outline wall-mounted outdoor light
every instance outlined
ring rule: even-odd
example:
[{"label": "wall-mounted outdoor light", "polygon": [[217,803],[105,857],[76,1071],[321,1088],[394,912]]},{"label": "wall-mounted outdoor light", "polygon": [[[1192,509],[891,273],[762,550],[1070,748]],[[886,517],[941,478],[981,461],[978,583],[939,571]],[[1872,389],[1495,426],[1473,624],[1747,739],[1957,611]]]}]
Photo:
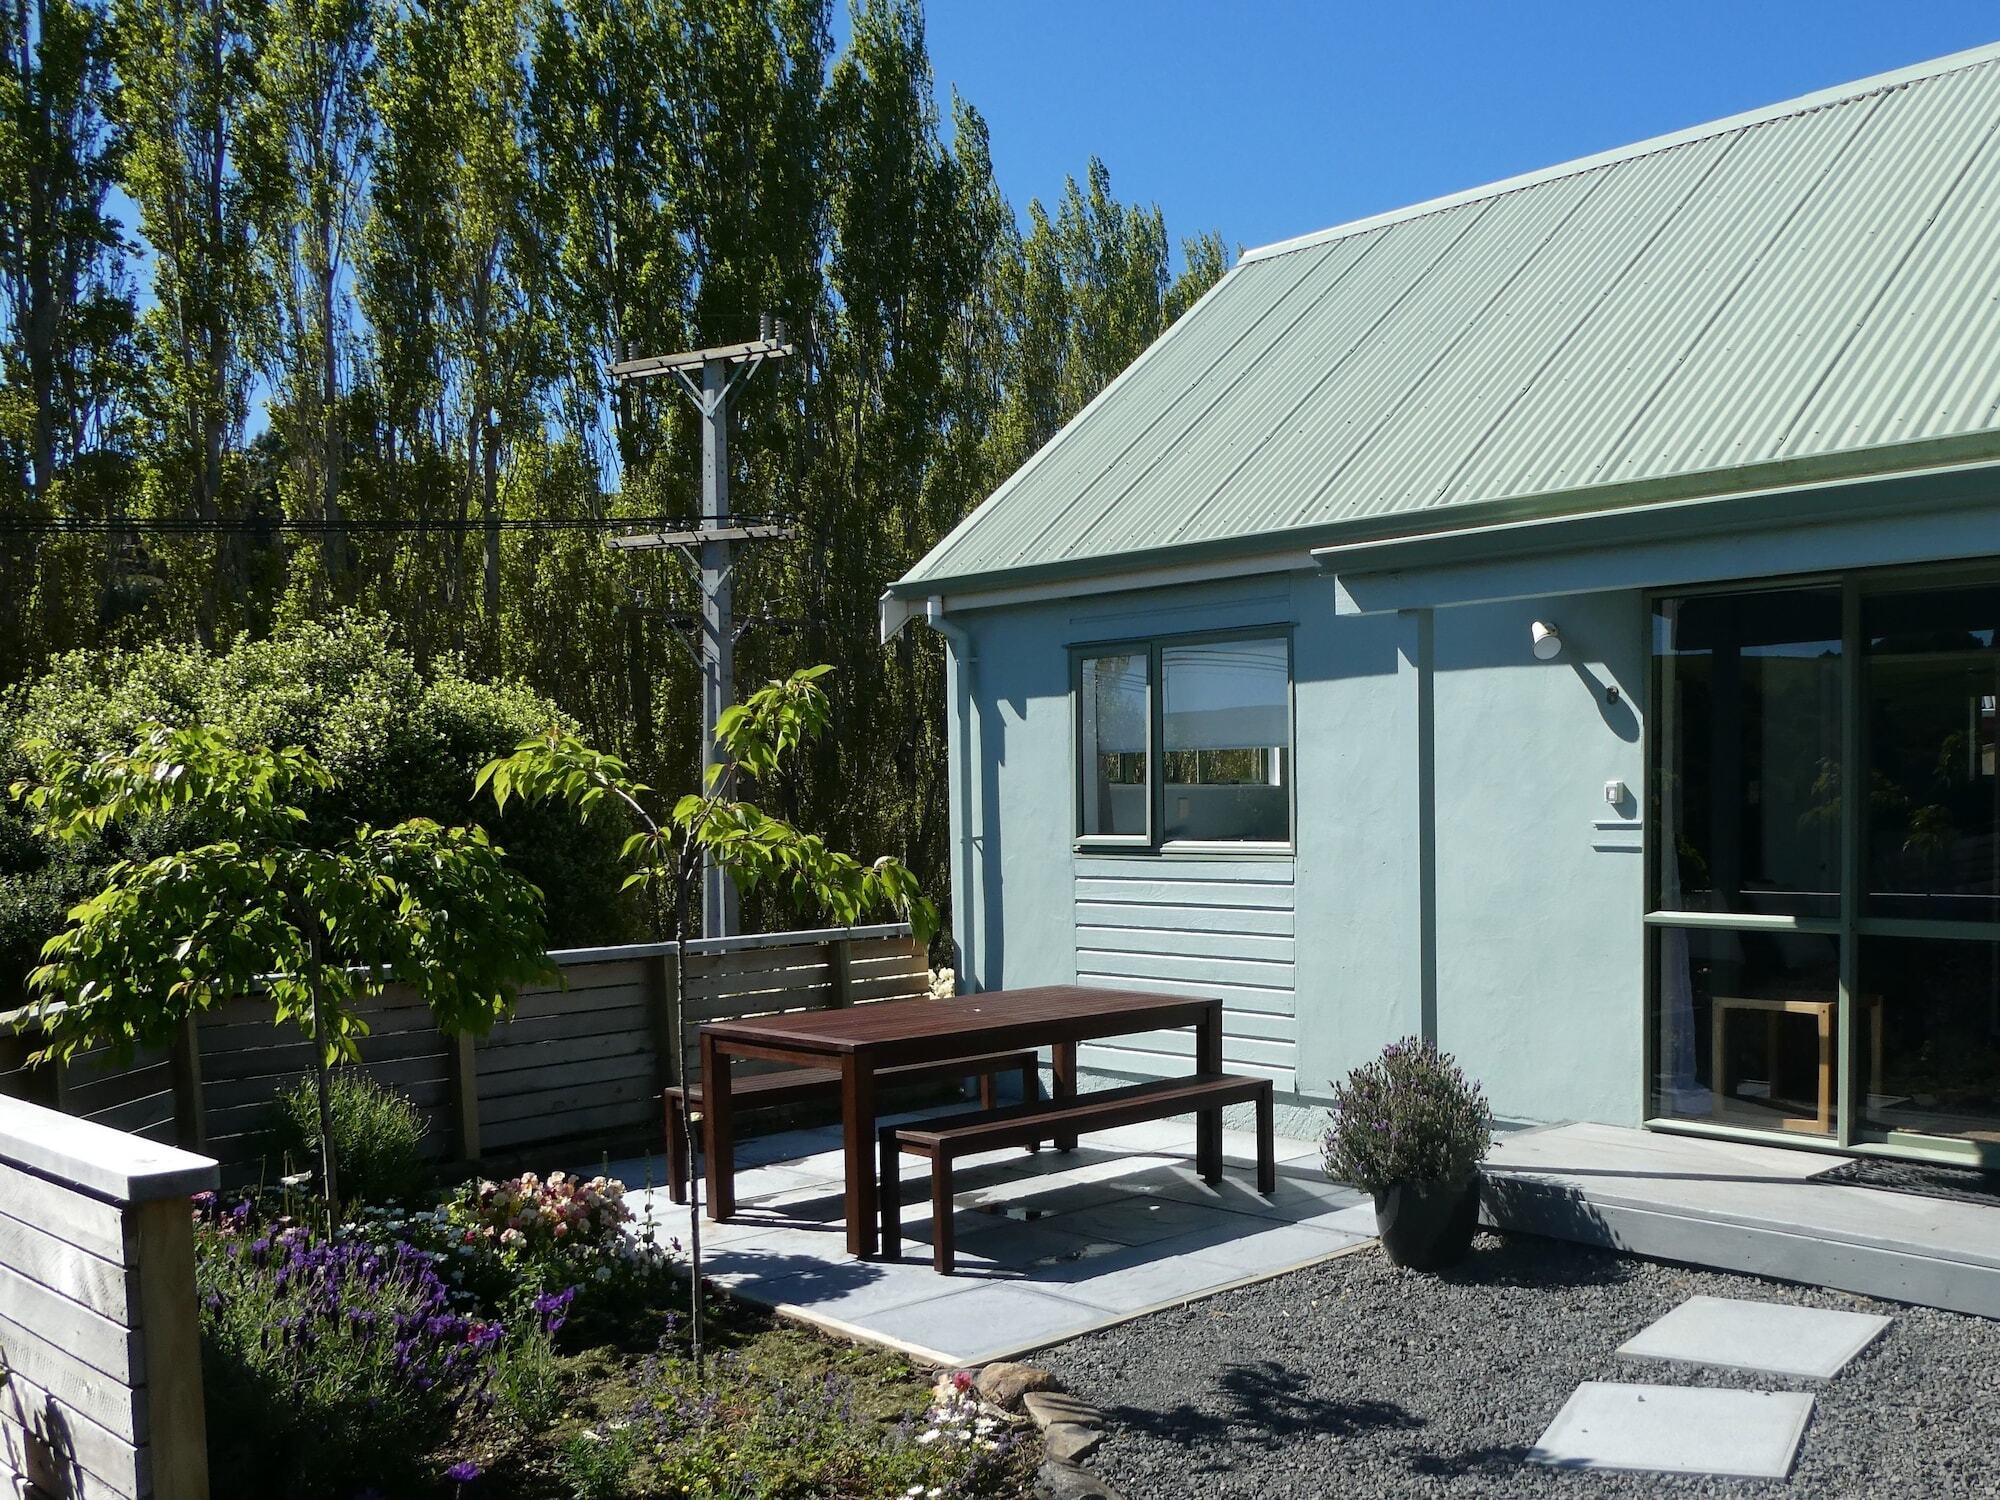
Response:
[{"label": "wall-mounted outdoor light", "polygon": [[1531,626],[1532,651],[1535,658],[1544,661],[1554,660],[1561,652],[1563,643],[1558,628],[1553,624],[1536,620]]}]

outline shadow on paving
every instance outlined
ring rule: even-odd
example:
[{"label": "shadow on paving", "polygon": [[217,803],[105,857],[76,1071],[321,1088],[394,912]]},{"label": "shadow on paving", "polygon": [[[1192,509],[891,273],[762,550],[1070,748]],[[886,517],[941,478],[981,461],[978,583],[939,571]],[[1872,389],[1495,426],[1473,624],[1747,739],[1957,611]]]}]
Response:
[{"label": "shadow on paving", "polygon": [[1347,1437],[1378,1429],[1409,1430],[1423,1426],[1422,1420],[1393,1402],[1370,1400],[1329,1400],[1310,1394],[1307,1377],[1272,1359],[1226,1366],[1214,1383],[1220,1411],[1184,1402],[1169,1410],[1156,1412],[1129,1407],[1114,1408],[1106,1414],[1117,1423],[1178,1444],[1222,1451],[1227,1445],[1268,1444],[1305,1434]]}]

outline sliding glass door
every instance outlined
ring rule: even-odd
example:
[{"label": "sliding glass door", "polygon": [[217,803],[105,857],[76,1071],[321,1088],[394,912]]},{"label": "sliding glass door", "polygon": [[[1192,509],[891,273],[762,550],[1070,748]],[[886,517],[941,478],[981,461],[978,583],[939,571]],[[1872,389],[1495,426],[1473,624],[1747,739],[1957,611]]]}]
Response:
[{"label": "sliding glass door", "polygon": [[2000,1156],[2000,689],[2000,579],[1969,581],[1962,575],[1882,575],[1662,597],[1654,602],[1649,794],[1649,1113],[1658,1120],[1898,1148]]}]

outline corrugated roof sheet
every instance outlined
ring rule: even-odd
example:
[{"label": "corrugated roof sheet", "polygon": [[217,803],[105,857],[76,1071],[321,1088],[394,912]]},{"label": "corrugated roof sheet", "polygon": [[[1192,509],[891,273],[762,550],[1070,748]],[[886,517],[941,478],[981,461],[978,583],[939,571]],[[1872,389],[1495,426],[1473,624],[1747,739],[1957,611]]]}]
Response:
[{"label": "corrugated roof sheet", "polygon": [[2000,454],[2000,47],[1990,47],[1252,254],[896,586],[903,594],[1108,571],[1187,555],[1397,534],[1643,501]]}]

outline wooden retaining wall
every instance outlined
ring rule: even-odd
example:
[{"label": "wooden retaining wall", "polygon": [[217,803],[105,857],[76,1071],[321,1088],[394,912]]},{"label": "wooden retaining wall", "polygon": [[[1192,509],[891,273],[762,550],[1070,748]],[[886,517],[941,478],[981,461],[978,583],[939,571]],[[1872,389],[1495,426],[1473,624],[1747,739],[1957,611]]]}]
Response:
[{"label": "wooden retaining wall", "polygon": [[[425,1150],[438,1163],[514,1159],[545,1150],[658,1149],[660,1089],[699,1070],[693,1047],[676,1060],[672,944],[552,952],[566,983],[523,992],[512,1018],[481,1038],[444,1036],[409,995],[393,990],[362,1012],[372,1031],[361,1043],[364,1071],[410,1099],[431,1122]],[[261,1002],[245,998],[206,1013],[171,1048],[120,1060],[108,1053],[89,1054],[60,1069],[24,1066],[36,1038],[0,1034],[0,1092],[214,1157],[230,1182],[276,1178],[285,1165],[269,1159],[272,1102],[310,1074],[311,1050],[295,1028],[274,1026]],[[691,942],[686,990],[689,1032],[701,1021],[920,995],[928,988],[927,955],[902,924]]]},{"label": "wooden retaining wall", "polygon": [[0,1097],[0,1398],[0,1491],[80,1500],[208,1500],[205,1425],[189,1195],[217,1186],[216,1162],[19,1100]]}]

